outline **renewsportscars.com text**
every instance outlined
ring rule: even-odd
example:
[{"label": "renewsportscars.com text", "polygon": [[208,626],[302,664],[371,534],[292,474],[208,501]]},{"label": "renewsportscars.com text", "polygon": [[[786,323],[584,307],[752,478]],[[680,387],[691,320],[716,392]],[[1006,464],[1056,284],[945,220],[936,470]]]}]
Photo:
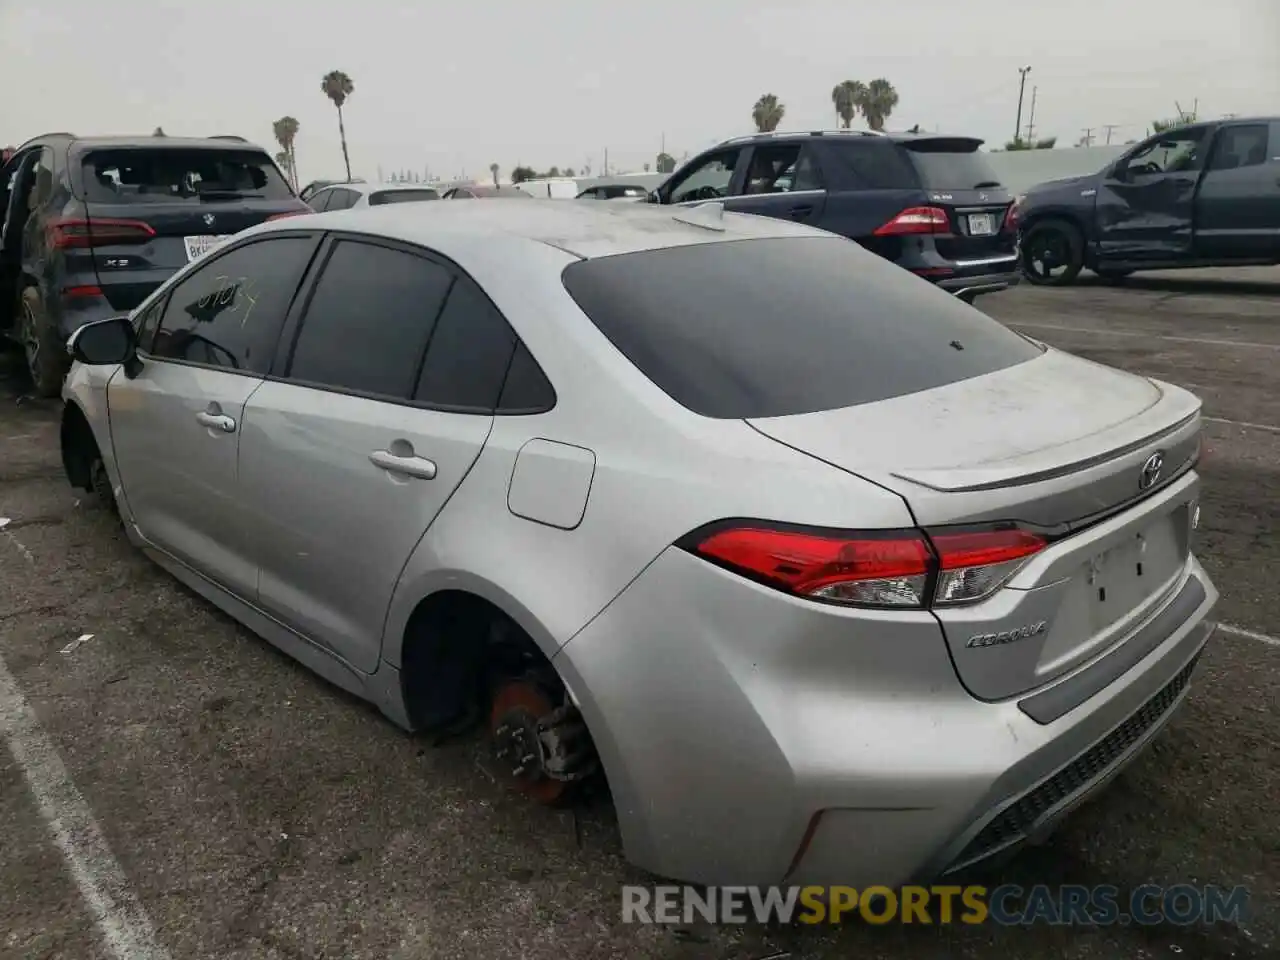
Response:
[{"label": "renewsportscars.com text", "polygon": [[830,924],[859,921],[872,924],[996,924],[1004,926],[1055,925],[1083,926],[1241,923],[1249,898],[1248,888],[1184,885],[1142,885],[1126,892],[1113,885],[1038,885],[1028,888],[1009,884],[991,888],[980,886],[832,887],[754,887],[624,886],[621,918],[624,923],[688,924],[699,920],[714,923],[781,923]]}]

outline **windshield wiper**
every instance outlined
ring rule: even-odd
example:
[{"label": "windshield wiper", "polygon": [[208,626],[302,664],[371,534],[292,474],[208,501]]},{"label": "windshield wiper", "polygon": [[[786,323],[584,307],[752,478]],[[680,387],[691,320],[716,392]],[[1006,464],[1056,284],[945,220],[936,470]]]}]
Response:
[{"label": "windshield wiper", "polygon": [[1003,186],[999,181],[983,181],[974,185],[973,189],[994,188]]}]

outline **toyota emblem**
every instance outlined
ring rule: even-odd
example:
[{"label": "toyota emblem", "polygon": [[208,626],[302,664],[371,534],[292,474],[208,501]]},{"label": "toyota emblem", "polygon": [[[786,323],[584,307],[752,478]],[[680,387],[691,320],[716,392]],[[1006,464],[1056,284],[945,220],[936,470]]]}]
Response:
[{"label": "toyota emblem", "polygon": [[210,213],[206,213],[203,217],[204,223],[208,226],[213,226],[215,219],[214,215]]},{"label": "toyota emblem", "polygon": [[1154,486],[1159,479],[1162,471],[1164,460],[1163,452],[1158,451],[1150,456],[1145,462],[1140,472],[1139,485],[1139,490],[1147,490]]}]

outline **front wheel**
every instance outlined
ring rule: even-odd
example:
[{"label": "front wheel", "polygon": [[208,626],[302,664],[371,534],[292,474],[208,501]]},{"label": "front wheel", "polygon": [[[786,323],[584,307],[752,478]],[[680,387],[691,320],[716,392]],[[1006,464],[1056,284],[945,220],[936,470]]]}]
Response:
[{"label": "front wheel", "polygon": [[1030,284],[1044,286],[1064,286],[1073,282],[1083,267],[1084,243],[1079,230],[1072,224],[1063,220],[1047,220],[1032,225],[1022,240],[1020,252],[1022,270]]}]

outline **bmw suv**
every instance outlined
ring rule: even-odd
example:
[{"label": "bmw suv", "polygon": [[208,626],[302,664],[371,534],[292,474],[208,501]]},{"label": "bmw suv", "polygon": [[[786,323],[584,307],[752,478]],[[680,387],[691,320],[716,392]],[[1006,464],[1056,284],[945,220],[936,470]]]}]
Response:
[{"label": "bmw suv", "polygon": [[1014,200],[979,149],[983,141],[969,137],[842,130],[795,133],[763,133],[727,140],[687,162],[650,195],[650,202],[679,205],[723,201],[726,209],[802,222],[843,236],[966,300],[1013,286],[1019,281],[1015,223],[1011,214]]},{"label": "bmw suv", "polygon": [[237,137],[183,138],[162,136],[81,138],[69,133],[50,133],[21,145],[0,169],[0,333],[21,341],[36,395],[58,397],[70,360],[65,345],[70,334],[89,321],[128,313],[176,271],[240,230],[277,217],[309,213],[265,150]]}]

